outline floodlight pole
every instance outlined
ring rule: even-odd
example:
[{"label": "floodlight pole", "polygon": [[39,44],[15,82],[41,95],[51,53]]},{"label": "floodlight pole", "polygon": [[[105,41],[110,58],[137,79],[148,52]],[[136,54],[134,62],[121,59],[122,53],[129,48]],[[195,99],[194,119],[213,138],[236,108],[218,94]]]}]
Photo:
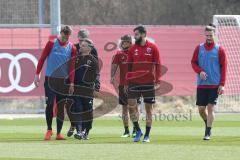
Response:
[{"label": "floodlight pole", "polygon": [[45,4],[45,0],[38,0],[39,4],[38,2],[38,12],[39,22],[40,26],[42,24],[44,24],[45,16],[45,9],[44,11]]},{"label": "floodlight pole", "polygon": [[60,0],[51,0],[50,3],[50,9],[51,25],[51,34],[54,35],[58,35],[60,33],[61,23],[61,17],[60,4]]}]

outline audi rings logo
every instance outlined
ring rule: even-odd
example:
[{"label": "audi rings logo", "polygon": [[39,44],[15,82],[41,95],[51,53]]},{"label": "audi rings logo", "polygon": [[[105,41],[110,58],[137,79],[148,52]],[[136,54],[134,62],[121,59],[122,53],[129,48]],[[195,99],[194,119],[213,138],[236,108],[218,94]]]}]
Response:
[{"label": "audi rings logo", "polygon": [[[0,60],[2,59],[6,59],[10,60],[10,64],[8,70],[8,75],[10,83],[10,85],[6,87],[4,87],[0,86],[0,93],[8,93],[14,90],[15,89],[20,92],[24,93],[32,91],[35,87],[34,82],[28,86],[24,87],[19,84],[21,77],[21,67],[19,61],[19,60],[24,59],[28,59],[34,64],[35,68],[37,67],[37,63],[38,63],[37,59],[31,54],[27,53],[21,53],[15,56],[9,53],[0,53]],[[14,67],[16,70],[16,75],[14,79],[14,76]],[[1,80],[1,75],[2,71],[0,67],[0,78]]]}]

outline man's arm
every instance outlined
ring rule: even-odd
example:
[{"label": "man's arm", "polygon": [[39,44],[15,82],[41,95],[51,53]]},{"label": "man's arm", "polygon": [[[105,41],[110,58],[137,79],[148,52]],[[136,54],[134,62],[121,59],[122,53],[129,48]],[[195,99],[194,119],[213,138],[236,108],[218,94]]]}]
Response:
[{"label": "man's arm", "polygon": [[156,83],[160,81],[161,73],[161,65],[160,54],[158,49],[155,45],[154,55],[155,69],[155,81]]},{"label": "man's arm", "polygon": [[114,56],[112,60],[111,67],[111,84],[113,80],[116,73],[117,69],[119,65],[119,59],[117,54],[115,55]]},{"label": "man's arm", "polygon": [[203,80],[206,80],[208,75],[205,73],[203,69],[199,67],[198,62],[199,49],[200,45],[195,48],[193,56],[191,61],[192,67],[195,72],[201,76],[199,77]]},{"label": "man's arm", "polygon": [[219,49],[219,59],[221,70],[221,78],[220,85],[223,86],[225,85],[226,78],[227,66],[227,60],[225,51],[221,46]]},{"label": "man's arm", "polygon": [[126,85],[130,84],[129,83],[129,80],[131,76],[129,73],[132,72],[133,68],[133,61],[134,47],[131,47],[129,50],[127,58],[127,68],[128,72],[126,73],[125,78]]},{"label": "man's arm", "polygon": [[101,84],[100,81],[100,68],[99,64],[98,53],[95,47],[93,46],[91,51],[91,55],[93,55],[94,59],[95,57],[98,63],[96,64],[98,64],[97,69],[98,67],[97,72],[96,79],[94,83],[95,83],[95,91],[99,92]]},{"label": "man's arm", "polygon": [[42,52],[40,59],[39,59],[35,75],[34,79],[34,83],[37,88],[39,86],[40,78],[40,73],[44,64],[44,63],[46,59],[50,53],[54,44],[54,42],[52,41],[48,41],[48,42]]},{"label": "man's arm", "polygon": [[92,55],[96,58],[98,59],[98,54],[97,50],[94,46],[90,47],[92,48],[91,52],[91,56]]},{"label": "man's arm", "polygon": [[70,84],[69,89],[69,93],[71,96],[74,92],[74,87],[75,71],[75,67],[76,57],[77,51],[75,45],[72,45],[71,57],[69,71],[69,78]]},{"label": "man's arm", "polygon": [[52,41],[48,41],[48,42],[45,47],[41,54],[41,56],[38,62],[36,73],[38,75],[39,75],[41,71],[43,66],[46,59],[50,53],[52,49],[54,43]]},{"label": "man's arm", "polygon": [[112,79],[115,75],[118,67],[118,64],[111,64],[111,77]]},{"label": "man's arm", "polygon": [[220,70],[221,74],[220,83],[218,89],[218,94],[221,95],[224,93],[224,87],[226,79],[227,64],[227,60],[225,52],[223,48],[221,46],[219,49],[219,60],[220,66],[221,72]]},{"label": "man's arm", "polygon": [[204,70],[200,68],[198,64],[199,46],[200,48],[200,46],[199,45],[195,48],[194,52],[191,62],[192,67],[194,71],[198,74],[199,74]]},{"label": "man's arm", "polygon": [[129,72],[133,71],[132,70],[132,68],[133,64],[132,66],[133,62],[133,48],[130,48],[129,51],[127,59],[128,71]]},{"label": "man's arm", "polygon": [[70,62],[69,77],[70,83],[74,84],[72,83],[74,83],[75,73],[75,67],[76,59],[77,51],[75,45],[72,45],[71,59]]},{"label": "man's arm", "polygon": [[95,91],[98,92],[100,91],[100,85],[101,87],[100,78],[100,68],[98,59],[97,58],[96,69],[96,78],[94,83]]}]

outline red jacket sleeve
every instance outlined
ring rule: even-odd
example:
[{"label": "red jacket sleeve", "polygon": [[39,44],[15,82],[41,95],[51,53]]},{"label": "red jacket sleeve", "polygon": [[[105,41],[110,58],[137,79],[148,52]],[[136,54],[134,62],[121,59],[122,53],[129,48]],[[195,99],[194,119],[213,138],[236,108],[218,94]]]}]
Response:
[{"label": "red jacket sleeve", "polygon": [[118,52],[113,56],[112,63],[113,64],[119,64],[119,56]]},{"label": "red jacket sleeve", "polygon": [[76,58],[77,50],[75,46],[73,44],[72,48],[71,59],[70,63],[69,76],[70,83],[74,83],[75,75],[75,66]]},{"label": "red jacket sleeve", "polygon": [[127,72],[125,76],[125,81],[126,79],[125,83],[126,81],[126,85],[128,85],[129,81],[130,74],[128,74],[132,71],[133,63],[133,53],[134,51],[132,46],[129,50],[127,60]]},{"label": "red jacket sleeve", "polygon": [[134,50],[132,46],[129,50],[127,60],[127,62],[132,63],[133,61],[133,50]]},{"label": "red jacket sleeve", "polygon": [[195,48],[194,52],[191,62],[192,67],[194,71],[198,74],[199,74],[204,70],[200,68],[198,64],[198,60],[199,48],[200,46],[199,45]]},{"label": "red jacket sleeve", "polygon": [[224,86],[225,84],[226,79],[227,65],[227,60],[225,52],[223,48],[221,46],[219,49],[219,60],[221,68],[221,78],[220,85]]},{"label": "red jacket sleeve", "polygon": [[134,50],[132,46],[129,50],[127,60],[128,71],[132,71],[133,63],[133,56],[134,52],[133,54]]},{"label": "red jacket sleeve", "polygon": [[155,45],[154,50],[154,55],[155,69],[155,73],[156,71],[155,76],[155,80],[157,83],[160,79],[161,73],[161,67],[160,54],[158,49]]},{"label": "red jacket sleeve", "polygon": [[43,66],[46,59],[50,53],[54,44],[54,42],[52,41],[48,41],[48,42],[45,47],[43,51],[42,52],[41,56],[38,62],[36,73],[38,75],[39,75],[41,71]]}]

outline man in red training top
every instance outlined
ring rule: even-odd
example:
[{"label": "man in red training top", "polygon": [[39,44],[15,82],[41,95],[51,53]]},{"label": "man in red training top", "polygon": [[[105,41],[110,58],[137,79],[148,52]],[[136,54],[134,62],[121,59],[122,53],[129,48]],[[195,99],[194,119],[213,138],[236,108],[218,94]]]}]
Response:
[{"label": "man in red training top", "polygon": [[[115,55],[114,55],[111,67],[111,83],[114,84],[114,82],[115,78],[119,78],[118,92],[119,98],[119,104],[122,105],[122,117],[124,128],[125,131],[121,137],[125,138],[130,137],[129,124],[129,115],[127,115],[132,113],[129,113],[129,112],[127,100],[127,93],[125,89],[127,84],[126,83],[125,77],[127,72],[128,72],[127,59],[129,50],[132,45],[132,37],[129,35],[125,35],[121,37],[120,44],[120,51],[119,49]],[[135,137],[136,135],[136,129],[133,127],[132,137]],[[116,72],[119,67],[120,74],[119,77],[116,77]],[[138,104],[140,101],[140,99],[138,99]],[[139,113],[138,110],[135,112]]]},{"label": "man in red training top", "polygon": [[226,77],[226,69],[227,65],[226,56],[224,49],[218,44],[216,44],[214,39],[215,33],[215,25],[209,24],[205,29],[206,42],[201,44],[196,47],[191,61],[192,66],[193,70],[197,73],[197,100],[196,104],[198,107],[200,115],[205,123],[205,134],[203,140],[210,140],[211,132],[212,125],[214,120],[214,107],[217,103],[218,95],[223,94]]},{"label": "man in red training top", "polygon": [[136,137],[134,138],[134,142],[139,142],[142,136],[142,132],[139,125],[138,120],[138,113],[136,112],[137,102],[137,98],[142,96],[144,100],[146,113],[146,131],[144,137],[143,142],[150,142],[149,134],[151,129],[152,123],[152,113],[153,105],[155,102],[155,84],[159,82],[160,74],[160,55],[157,46],[146,39],[147,32],[145,26],[139,26],[134,29],[135,44],[130,48],[128,56],[128,72],[127,76],[128,84],[128,102],[130,113],[130,117],[133,122],[136,129]]}]

